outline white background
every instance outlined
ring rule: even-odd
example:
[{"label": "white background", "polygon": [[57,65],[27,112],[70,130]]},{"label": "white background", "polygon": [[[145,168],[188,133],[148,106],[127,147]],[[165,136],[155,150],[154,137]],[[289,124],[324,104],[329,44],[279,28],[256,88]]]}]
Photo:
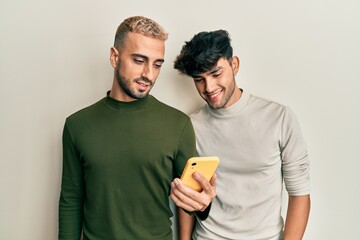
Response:
[{"label": "white background", "polygon": [[241,58],[241,68],[237,79],[238,85],[250,92],[291,106],[298,116],[308,145],[311,159],[312,195],[312,208],[308,228],[304,239],[317,240],[360,240],[360,136],[360,13],[360,4],[358,0],[252,1],[229,0],[167,1],[103,1],[1,0],[0,9],[0,240],[46,240],[57,239],[57,213],[61,174],[61,133],[66,116],[102,98],[111,85],[113,72],[109,62],[109,53],[117,26],[124,18],[134,15],[145,15],[161,23],[170,34],[167,44],[166,62],[152,93],[159,99],[189,114],[202,103],[195,90],[191,79],[178,75],[172,67],[174,59],[184,42],[200,31],[224,29],[230,32],[233,41],[234,53]]}]

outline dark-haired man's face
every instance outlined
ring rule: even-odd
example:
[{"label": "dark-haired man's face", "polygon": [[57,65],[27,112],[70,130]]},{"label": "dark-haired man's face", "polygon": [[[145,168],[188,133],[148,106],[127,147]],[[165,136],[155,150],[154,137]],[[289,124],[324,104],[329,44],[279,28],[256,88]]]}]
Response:
[{"label": "dark-haired man's face", "polygon": [[216,109],[225,108],[230,106],[234,103],[240,98],[241,92],[237,87],[235,79],[235,75],[238,69],[239,64],[239,60],[237,57],[233,57],[230,62],[224,58],[220,58],[214,68],[204,73],[193,76],[193,79],[198,92],[202,98],[206,101],[211,108]]}]

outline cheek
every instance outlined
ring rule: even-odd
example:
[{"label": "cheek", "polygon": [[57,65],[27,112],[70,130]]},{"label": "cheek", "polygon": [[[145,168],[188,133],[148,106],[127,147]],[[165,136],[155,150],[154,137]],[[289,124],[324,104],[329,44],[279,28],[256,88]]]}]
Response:
[{"label": "cheek", "polygon": [[221,80],[220,84],[228,88],[232,86],[234,78],[234,77],[232,73],[228,73],[230,74],[225,75]]},{"label": "cheek", "polygon": [[204,91],[204,84],[199,83],[195,83],[195,86],[199,94],[202,95]]},{"label": "cheek", "polygon": [[138,65],[129,63],[121,63],[119,71],[121,75],[125,76],[128,79],[132,79],[139,78],[141,75],[141,70]]},{"label": "cheek", "polygon": [[155,76],[155,80],[156,80],[160,73],[161,68],[160,70],[160,68],[155,68],[154,71]]}]

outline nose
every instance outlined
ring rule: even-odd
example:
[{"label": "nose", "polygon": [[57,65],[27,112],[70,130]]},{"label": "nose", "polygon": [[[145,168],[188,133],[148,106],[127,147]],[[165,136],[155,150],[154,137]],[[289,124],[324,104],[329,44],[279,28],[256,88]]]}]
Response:
[{"label": "nose", "polygon": [[153,81],[154,81],[155,75],[154,71],[152,67],[153,66],[151,66],[147,64],[146,66],[145,64],[142,72],[142,75],[141,76],[148,79],[148,80]]},{"label": "nose", "polygon": [[206,92],[210,93],[214,91],[215,90],[215,86],[216,86],[214,82],[215,81],[213,81],[209,78],[205,80],[205,84],[206,84],[205,88]]}]

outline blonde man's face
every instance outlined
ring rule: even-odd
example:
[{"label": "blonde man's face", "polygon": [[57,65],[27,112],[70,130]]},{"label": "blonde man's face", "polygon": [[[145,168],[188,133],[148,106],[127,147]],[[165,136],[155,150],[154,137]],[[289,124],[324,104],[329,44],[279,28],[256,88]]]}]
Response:
[{"label": "blonde man's face", "polygon": [[130,33],[126,36],[120,49],[111,48],[111,63],[115,70],[115,78],[118,83],[118,97],[120,96],[119,100],[126,101],[131,101],[143,98],[147,96],[155,83],[160,72],[161,67],[164,61],[165,47],[164,41],[148,37],[138,33]]}]

